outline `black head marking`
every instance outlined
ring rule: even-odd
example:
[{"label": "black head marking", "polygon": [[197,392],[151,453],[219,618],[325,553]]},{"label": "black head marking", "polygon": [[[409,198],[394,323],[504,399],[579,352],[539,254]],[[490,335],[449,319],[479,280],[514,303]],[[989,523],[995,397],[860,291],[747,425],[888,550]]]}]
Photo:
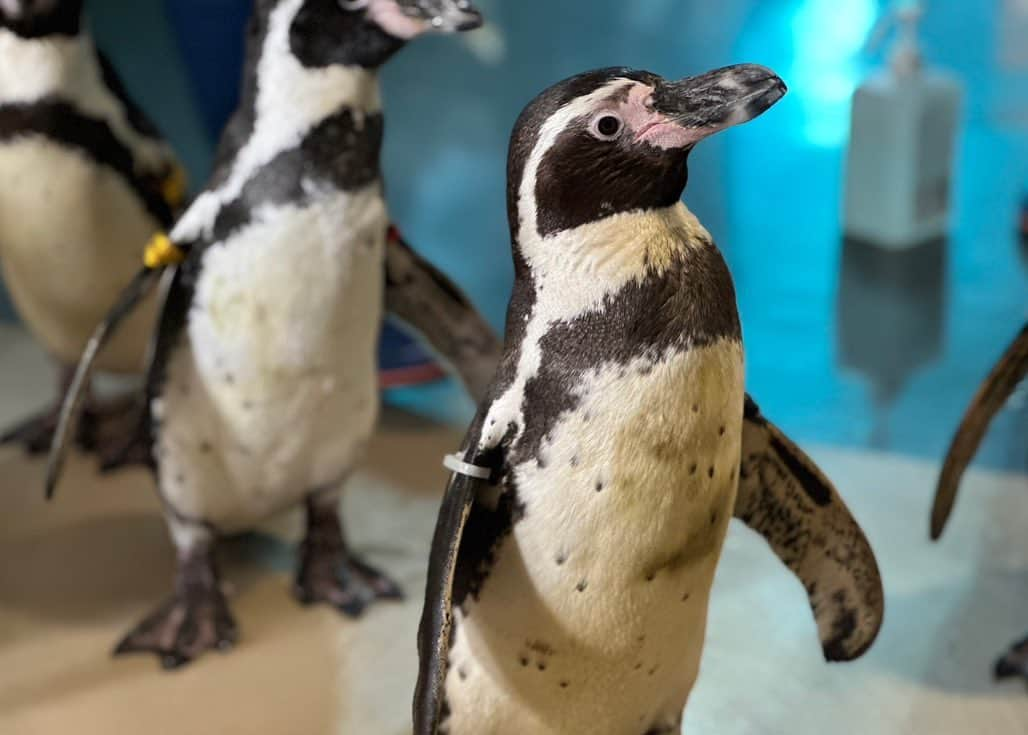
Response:
[{"label": "black head marking", "polygon": [[53,36],[61,36],[76,37],[80,31],[83,0],[0,0],[0,28],[5,28],[23,38],[43,38]]},{"label": "black head marking", "polygon": [[550,87],[534,99],[522,112],[515,124],[510,143],[508,161],[508,214],[514,242],[518,239],[519,220],[518,211],[518,197],[526,166],[539,138],[542,129],[546,121],[562,108],[577,98],[591,94],[618,78],[645,80],[653,76],[643,72],[637,72],[621,67],[611,67],[580,74],[566,79]]},{"label": "black head marking", "polygon": [[[541,156],[533,181],[537,233],[544,237],[621,213],[669,207],[679,200],[687,182],[687,157],[696,142],[723,129],[750,120],[769,108],[786,92],[783,82],[768,69],[754,65],[737,65],[676,81],[667,81],[650,72],[613,68],[586,73],[560,82],[532,101],[519,119],[513,135],[508,168],[508,208],[515,242],[524,223],[520,221],[520,197],[527,165],[533,154]],[[542,136],[546,123],[561,113],[560,128]]]},{"label": "black head marking", "polygon": [[290,30],[290,44],[293,54],[306,66],[316,68],[334,65],[345,65],[375,68],[383,64],[404,45],[404,40],[390,35],[367,17],[366,8],[354,5],[352,9],[337,0],[305,0],[297,14]]}]

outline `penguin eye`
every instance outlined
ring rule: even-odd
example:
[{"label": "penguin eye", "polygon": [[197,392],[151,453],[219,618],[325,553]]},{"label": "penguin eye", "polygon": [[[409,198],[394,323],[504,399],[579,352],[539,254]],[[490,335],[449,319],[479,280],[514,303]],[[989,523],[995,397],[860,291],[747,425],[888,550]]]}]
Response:
[{"label": "penguin eye", "polygon": [[590,126],[590,130],[594,136],[602,140],[613,140],[622,132],[624,125],[622,119],[616,114],[609,112],[605,112],[595,118]]},{"label": "penguin eye", "polygon": [[370,0],[338,0],[340,7],[344,10],[352,12],[364,9],[368,6]]}]

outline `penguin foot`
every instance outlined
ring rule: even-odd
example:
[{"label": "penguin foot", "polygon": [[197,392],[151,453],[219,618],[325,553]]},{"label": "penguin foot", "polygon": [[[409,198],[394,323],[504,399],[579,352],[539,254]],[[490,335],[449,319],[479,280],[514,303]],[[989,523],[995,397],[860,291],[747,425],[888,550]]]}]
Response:
[{"label": "penguin foot", "polygon": [[105,402],[93,402],[86,407],[82,417],[80,442],[84,448],[97,454],[102,472],[106,472],[132,465],[149,465],[152,461],[150,457],[150,444],[147,428],[146,410],[133,397],[123,397]]},{"label": "penguin foot", "polygon": [[1020,677],[1028,681],[1028,637],[1010,647],[1009,651],[995,663],[994,674],[997,680]]},{"label": "penguin foot", "polygon": [[0,445],[20,445],[30,455],[39,455],[48,452],[52,443],[58,422],[58,410],[55,408],[39,415],[27,419],[10,428],[0,436]]},{"label": "penguin foot", "polygon": [[212,556],[208,550],[187,552],[180,562],[175,594],[135,627],[115,648],[114,655],[137,653],[152,653],[158,657],[164,670],[174,670],[191,662],[208,650],[229,651],[238,639],[237,626],[219,583]]},{"label": "penguin foot", "polygon": [[335,506],[318,505],[315,501],[308,501],[308,524],[306,536],[301,546],[301,562],[294,586],[294,596],[303,605],[324,604],[332,605],[347,616],[355,618],[361,616],[367,607],[377,600],[403,600],[402,589],[384,574],[365,562],[349,550],[343,537],[341,525]]},{"label": "penguin foot", "polygon": [[318,558],[305,555],[294,586],[294,596],[303,605],[330,604],[349,617],[356,618],[361,616],[369,605],[378,600],[402,600],[404,596],[401,588],[384,574],[352,554],[347,554],[344,558],[325,556]]}]

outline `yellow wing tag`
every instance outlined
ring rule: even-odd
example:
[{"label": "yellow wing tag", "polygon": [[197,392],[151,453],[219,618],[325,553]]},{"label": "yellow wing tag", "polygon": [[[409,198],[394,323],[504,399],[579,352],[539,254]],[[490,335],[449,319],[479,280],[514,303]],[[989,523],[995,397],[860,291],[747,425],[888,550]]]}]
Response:
[{"label": "yellow wing tag", "polygon": [[185,252],[171,241],[165,233],[161,232],[154,235],[145,248],[143,261],[146,267],[151,270],[181,263],[185,258]]},{"label": "yellow wing tag", "polygon": [[184,202],[188,187],[188,183],[186,174],[183,168],[177,164],[173,164],[169,172],[161,182],[161,194],[168,205],[174,210],[179,209]]}]

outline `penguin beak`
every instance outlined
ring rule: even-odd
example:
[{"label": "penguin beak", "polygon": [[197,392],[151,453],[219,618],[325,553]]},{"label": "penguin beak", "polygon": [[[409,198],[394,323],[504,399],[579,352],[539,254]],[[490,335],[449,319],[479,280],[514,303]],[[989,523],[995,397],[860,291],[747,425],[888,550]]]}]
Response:
[{"label": "penguin beak", "polygon": [[684,141],[689,145],[727,128],[747,122],[761,115],[781,99],[787,91],[785,83],[771,69],[753,64],[743,64],[723,68],[675,82],[664,82],[655,89],[653,97],[653,108],[685,131]]},{"label": "penguin beak", "polygon": [[407,5],[411,14],[419,17],[427,23],[433,31],[448,33],[470,31],[483,26],[483,15],[467,0],[408,0]]}]

